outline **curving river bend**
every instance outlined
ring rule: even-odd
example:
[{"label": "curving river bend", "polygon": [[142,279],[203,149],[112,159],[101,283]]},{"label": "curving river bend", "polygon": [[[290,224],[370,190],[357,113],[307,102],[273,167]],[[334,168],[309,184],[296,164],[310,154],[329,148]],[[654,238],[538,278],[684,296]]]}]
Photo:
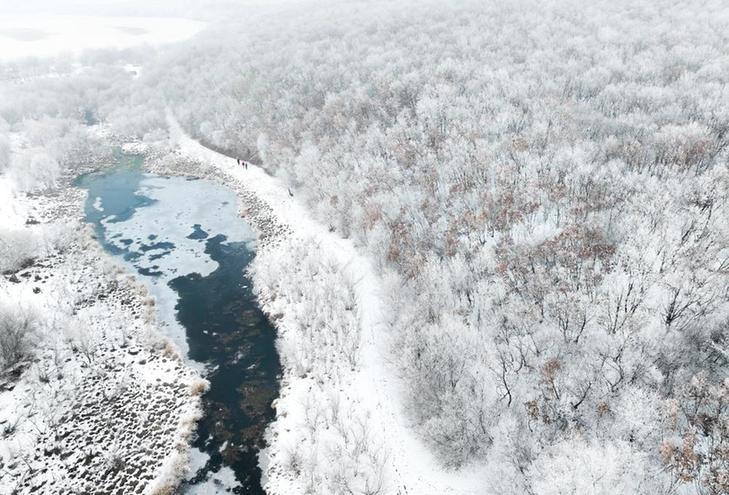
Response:
[{"label": "curving river bend", "polygon": [[227,493],[262,494],[257,455],[263,444],[263,432],[275,415],[270,403],[278,396],[280,365],[275,347],[275,331],[258,306],[246,268],[255,256],[255,236],[248,225],[237,216],[237,198],[231,190],[211,182],[178,177],[162,177],[143,173],[141,157],[121,155],[117,166],[109,170],[80,177],[76,185],[89,190],[85,210],[86,220],[94,225],[100,243],[130,269],[136,271],[157,299],[158,314],[165,334],[175,342],[193,365],[199,367],[210,382],[210,390],[204,397],[205,417],[199,422],[196,438],[193,444],[192,476],[179,491],[188,494]]}]

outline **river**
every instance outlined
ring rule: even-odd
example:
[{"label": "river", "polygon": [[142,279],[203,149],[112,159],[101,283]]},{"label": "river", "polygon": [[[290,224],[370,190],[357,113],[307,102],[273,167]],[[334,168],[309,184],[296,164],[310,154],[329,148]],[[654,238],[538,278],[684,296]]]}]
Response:
[{"label": "river", "polygon": [[143,173],[141,157],[121,155],[116,166],[106,171],[80,177],[76,185],[89,190],[84,212],[105,249],[143,280],[157,300],[158,315],[163,331],[211,383],[210,390],[204,397],[205,416],[199,423],[193,446],[192,475],[181,487],[180,493],[237,493],[262,494],[257,455],[263,444],[263,431],[275,415],[270,403],[278,396],[278,378],[281,371],[275,344],[275,332],[258,305],[245,269],[255,256],[255,234],[237,214],[237,197],[233,191],[212,182],[178,177],[163,177]]}]

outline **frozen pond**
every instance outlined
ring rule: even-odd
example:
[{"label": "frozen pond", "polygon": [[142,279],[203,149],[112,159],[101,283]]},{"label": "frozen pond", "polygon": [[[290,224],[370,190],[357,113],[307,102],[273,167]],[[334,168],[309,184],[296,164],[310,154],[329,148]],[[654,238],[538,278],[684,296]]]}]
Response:
[{"label": "frozen pond", "polygon": [[57,15],[53,16],[4,15],[0,15],[0,60],[10,60],[33,56],[44,57],[57,55],[66,52],[78,52],[88,49],[113,48],[123,48],[144,44],[155,45],[179,41],[191,37],[205,27],[205,23],[187,19],[177,18],[68,16]]},{"label": "frozen pond", "polygon": [[273,417],[271,403],[278,394],[279,362],[274,343],[275,332],[258,306],[245,270],[255,255],[255,236],[246,223],[237,216],[237,197],[232,191],[212,182],[175,177],[163,177],[145,174],[140,169],[141,158],[122,156],[118,167],[105,172],[81,177],[77,184],[89,191],[85,211],[87,220],[94,225],[100,242],[128,268],[138,273],[156,297],[163,330],[183,351],[191,362],[200,367],[211,384],[210,391],[204,396],[206,416],[201,420],[193,447],[193,476],[183,488],[182,493],[262,493],[257,458],[266,425]]}]

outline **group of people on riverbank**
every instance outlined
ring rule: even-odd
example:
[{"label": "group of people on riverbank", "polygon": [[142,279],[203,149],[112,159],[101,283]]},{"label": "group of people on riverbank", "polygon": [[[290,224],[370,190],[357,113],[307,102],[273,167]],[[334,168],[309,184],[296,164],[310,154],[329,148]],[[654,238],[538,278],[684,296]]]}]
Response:
[{"label": "group of people on riverbank", "polygon": [[[237,163],[240,167],[241,166],[245,167],[245,169],[248,169],[248,163],[242,159],[236,158]],[[287,190],[290,197],[293,197],[294,195],[290,188],[287,189]]]}]

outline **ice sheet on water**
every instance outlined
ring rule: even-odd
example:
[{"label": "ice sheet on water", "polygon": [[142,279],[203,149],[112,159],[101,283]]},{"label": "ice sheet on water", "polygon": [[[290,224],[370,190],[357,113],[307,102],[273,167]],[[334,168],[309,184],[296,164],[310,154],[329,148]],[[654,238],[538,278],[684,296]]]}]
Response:
[{"label": "ice sheet on water", "polygon": [[[186,355],[187,349],[185,329],[176,321],[177,294],[167,285],[172,279],[193,273],[207,276],[217,268],[218,264],[205,252],[207,239],[219,235],[224,235],[227,242],[246,242],[252,249],[255,244],[255,235],[248,225],[238,217],[236,196],[233,191],[214,183],[177,177],[169,178],[147,176],[141,181],[137,194],[154,200],[149,205],[136,209],[133,215],[122,221],[109,217],[102,221],[107,242],[122,250],[126,250],[133,255],[127,262],[139,273],[157,275],[143,278],[156,298],[160,318],[165,332]],[[190,235],[201,228],[210,236],[204,239]]]},{"label": "ice sheet on water", "polygon": [[[234,472],[229,466],[222,466],[217,472],[210,473],[205,481],[185,488],[182,492],[187,495],[212,495],[222,493],[231,493],[232,490],[239,485]],[[210,458],[208,454],[198,449],[193,448],[190,453],[190,473],[193,474],[204,467]]]}]

